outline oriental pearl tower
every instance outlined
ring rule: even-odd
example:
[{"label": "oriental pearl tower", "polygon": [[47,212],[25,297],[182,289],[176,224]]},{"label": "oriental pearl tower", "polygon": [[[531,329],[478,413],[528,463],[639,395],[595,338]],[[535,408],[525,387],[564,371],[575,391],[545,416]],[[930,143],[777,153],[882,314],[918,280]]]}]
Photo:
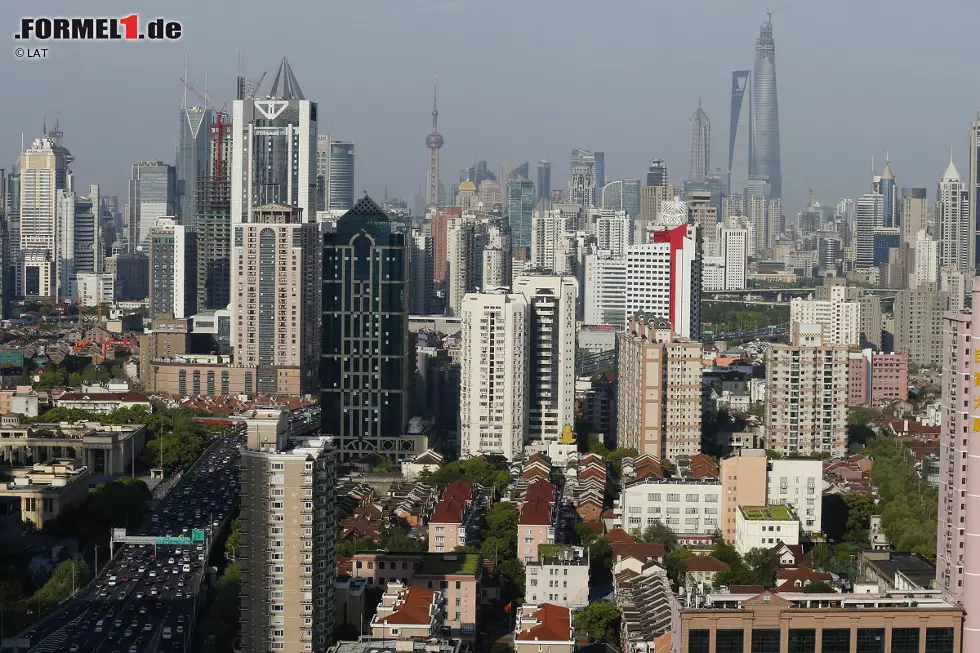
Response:
[{"label": "oriental pearl tower", "polygon": [[429,150],[429,162],[426,181],[427,188],[426,193],[426,207],[439,205],[439,151],[444,143],[444,138],[438,131],[437,123],[438,113],[436,106],[436,86],[434,81],[432,120],[432,131],[426,138],[426,145]]}]

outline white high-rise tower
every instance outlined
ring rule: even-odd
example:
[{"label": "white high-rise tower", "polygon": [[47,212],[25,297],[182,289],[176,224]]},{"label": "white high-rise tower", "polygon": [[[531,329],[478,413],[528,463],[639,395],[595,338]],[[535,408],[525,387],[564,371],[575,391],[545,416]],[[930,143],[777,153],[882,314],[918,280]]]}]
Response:
[{"label": "white high-rise tower", "polygon": [[283,58],[268,94],[263,98],[251,97],[233,102],[233,147],[231,181],[231,212],[233,224],[251,223],[254,208],[270,205],[285,206],[300,210],[302,222],[315,222],[317,187],[316,163],[317,143],[317,104],[305,98],[287,60]]},{"label": "white high-rise tower", "polygon": [[963,183],[953,162],[951,153],[950,162],[938,186],[936,205],[936,223],[938,227],[939,255],[939,268],[951,267],[964,271],[972,270],[971,251],[970,243],[975,231],[970,222],[970,211],[967,186]]}]

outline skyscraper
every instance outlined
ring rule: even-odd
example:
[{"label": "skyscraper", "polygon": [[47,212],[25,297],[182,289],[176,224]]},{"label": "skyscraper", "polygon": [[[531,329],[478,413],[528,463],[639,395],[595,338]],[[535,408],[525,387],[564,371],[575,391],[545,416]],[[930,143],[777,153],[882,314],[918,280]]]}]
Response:
[{"label": "skyscraper", "polygon": [[355,161],[354,141],[331,141],[330,148],[327,210],[350,210],[354,204],[354,183]]},{"label": "skyscraper", "polygon": [[604,152],[596,151],[593,155],[595,166],[596,188],[602,188],[606,182]]},{"label": "skyscraper", "polygon": [[426,146],[429,151],[429,161],[426,179],[426,207],[438,205],[440,200],[439,187],[439,151],[444,144],[444,139],[438,130],[437,122],[438,116],[436,88],[434,84],[433,93],[432,131],[426,138]]},{"label": "skyscraper", "polygon": [[567,201],[587,207],[597,206],[598,199],[598,187],[595,153],[587,150],[573,149],[570,162],[570,174]]},{"label": "skyscraper", "polygon": [[325,211],[327,207],[329,192],[329,174],[330,148],[331,138],[329,134],[320,134],[317,136],[316,165],[316,178],[317,188],[316,207],[317,211]]},{"label": "skyscraper", "polygon": [[336,232],[324,234],[323,256],[322,353],[320,371],[323,432],[333,434],[342,460],[374,453],[397,459],[420,452],[406,451],[399,445],[409,416],[409,357],[407,281],[410,263],[404,234],[395,231],[389,218],[380,206],[365,195],[337,222]]},{"label": "skyscraper", "polygon": [[233,129],[227,113],[221,112],[208,129],[209,160],[206,172],[199,178],[196,189],[197,216],[195,229],[198,235],[198,310],[217,310],[226,308],[230,304],[231,282],[231,245],[232,241],[230,172],[233,146]]},{"label": "skyscraper", "polygon": [[769,181],[772,197],[781,198],[781,183],[780,144],[774,40],[771,19],[771,15],[760,29],[760,35],[756,43],[754,71],[752,83],[752,105],[751,109],[752,123],[752,142],[750,168],[750,178],[765,179]]},{"label": "skyscraper", "polygon": [[268,94],[260,99],[235,100],[233,104],[233,143],[231,209],[233,225],[251,222],[254,208],[269,205],[284,205],[301,210],[301,219],[305,222],[316,222],[316,198],[317,104],[306,99],[287,60],[283,58]]},{"label": "skyscraper", "polygon": [[52,132],[34,140],[31,146],[21,155],[19,164],[20,178],[19,197],[20,219],[20,248],[22,257],[21,282],[18,294],[25,296],[56,297],[58,292],[56,270],[59,259],[57,232],[57,190],[66,190],[68,182],[68,166],[74,159],[68,150],[61,145],[60,130]]},{"label": "skyscraper", "polygon": [[690,137],[689,168],[688,181],[697,182],[703,181],[708,175],[710,170],[710,121],[702,106],[700,97],[698,107],[690,119]]},{"label": "skyscraper", "polygon": [[901,188],[900,217],[901,240],[903,244],[914,244],[918,238],[919,231],[926,230],[928,226],[927,209],[927,193],[925,188]]},{"label": "skyscraper", "polygon": [[[507,185],[507,213],[514,240],[514,245],[518,247],[526,247],[531,245],[532,220],[535,206],[535,188],[532,181],[524,179],[520,180],[516,179],[510,181]],[[539,179],[541,171],[539,167]]]},{"label": "skyscraper", "polygon": [[576,337],[575,318],[578,293],[578,282],[574,277],[553,275],[528,275],[514,281],[514,290],[527,298],[529,319],[527,326],[530,332],[528,350],[528,392],[527,409],[529,413],[527,428],[528,439],[533,442],[558,441],[565,426],[574,426]]},{"label": "skyscraper", "polygon": [[319,277],[319,229],[316,223],[303,223],[300,209],[284,205],[253,206],[250,223],[235,224],[232,251],[232,337],[235,364],[257,368],[256,389],[261,394],[296,395],[312,393],[316,386],[320,347],[317,325],[319,315],[320,289],[317,284]]},{"label": "skyscraper", "polygon": [[242,618],[240,650],[244,653],[264,653],[271,650],[325,652],[333,636],[334,608],[336,515],[335,510],[335,464],[330,437],[321,437],[298,440],[290,438],[288,413],[278,408],[257,408],[248,411],[245,421],[247,441],[241,457],[241,497],[240,524],[242,541],[240,602]]},{"label": "skyscraper", "polygon": [[739,195],[743,193],[748,182],[749,176],[751,145],[750,120],[751,122],[751,94],[749,90],[750,71],[746,70],[732,72],[728,168],[729,174],[729,193],[733,195]]},{"label": "skyscraper", "polygon": [[971,242],[971,255],[970,259],[975,269],[980,269],[980,111],[976,119],[971,123],[970,136],[970,163],[968,187],[969,196],[970,224],[975,231],[975,235]]},{"label": "skyscraper", "polygon": [[874,266],[874,231],[881,226],[884,220],[884,203],[883,196],[878,193],[867,193],[857,200],[855,212],[856,229],[855,238],[856,259],[855,263],[856,267],[866,268]]},{"label": "skyscraper", "polygon": [[156,219],[147,236],[146,248],[148,252],[150,273],[149,296],[149,313],[155,318],[159,315],[168,315],[178,318],[188,318],[196,312],[196,262],[197,247],[196,234],[186,227],[180,225],[175,217],[162,217]]},{"label": "skyscraper", "polygon": [[891,169],[889,160],[886,156],[886,163],[879,182],[879,191],[883,198],[883,226],[889,228],[898,226],[898,212],[899,208],[898,195],[898,191],[896,179]]},{"label": "skyscraper", "polygon": [[176,216],[177,201],[176,190],[176,172],[174,167],[157,160],[149,160],[133,164],[129,192],[128,240],[130,253],[134,253],[145,244],[150,230],[158,218],[166,216]]},{"label": "skyscraper", "polygon": [[953,267],[963,271],[973,270],[973,264],[970,258],[970,246],[976,229],[970,221],[969,188],[962,182],[951,156],[949,164],[938,186],[936,202],[935,221],[938,228],[939,254],[939,268]]},{"label": "skyscraper", "polygon": [[542,200],[551,201],[551,164],[546,160],[542,160],[538,162],[537,173],[537,180],[538,178],[536,202]]},{"label": "skyscraper", "polygon": [[669,182],[667,166],[663,160],[659,159],[650,160],[646,180],[646,186],[666,188]]},{"label": "skyscraper", "polygon": [[175,171],[177,201],[176,214],[181,220],[181,224],[191,227],[196,227],[196,216],[197,212],[196,193],[198,180],[207,172],[209,153],[208,143],[210,127],[214,120],[214,112],[210,107],[188,106],[187,97],[187,88],[185,84],[183,101],[179,114],[180,124]]}]

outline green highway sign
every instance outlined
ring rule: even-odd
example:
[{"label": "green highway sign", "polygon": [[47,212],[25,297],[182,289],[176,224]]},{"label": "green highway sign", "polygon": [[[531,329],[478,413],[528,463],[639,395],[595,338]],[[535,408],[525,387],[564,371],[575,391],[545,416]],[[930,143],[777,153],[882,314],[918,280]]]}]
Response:
[{"label": "green highway sign", "polygon": [[156,539],[156,545],[182,545],[191,544],[191,539],[184,537],[161,537]]},{"label": "green highway sign", "polygon": [[194,542],[203,542],[205,539],[205,529],[193,529],[191,535],[191,540]]}]

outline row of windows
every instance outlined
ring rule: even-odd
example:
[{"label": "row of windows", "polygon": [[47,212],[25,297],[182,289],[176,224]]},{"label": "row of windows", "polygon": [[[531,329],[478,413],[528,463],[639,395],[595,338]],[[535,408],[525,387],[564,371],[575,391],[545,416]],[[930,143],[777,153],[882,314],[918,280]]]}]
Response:
[{"label": "row of windows", "polygon": [[[819,635],[823,653],[851,653],[852,629],[824,628],[819,631],[812,629],[788,629],[788,649],[781,649],[781,634],[779,629],[755,629],[751,631],[751,653],[815,653]],[[886,652],[886,630],[882,628],[857,628],[855,634],[856,653],[919,653],[922,631],[918,628],[891,628],[891,648]],[[745,630],[715,630],[715,647],[711,649],[711,630],[698,629],[688,631],[687,653],[743,653],[745,649]],[[925,653],[953,653],[954,628],[925,628]]]}]

